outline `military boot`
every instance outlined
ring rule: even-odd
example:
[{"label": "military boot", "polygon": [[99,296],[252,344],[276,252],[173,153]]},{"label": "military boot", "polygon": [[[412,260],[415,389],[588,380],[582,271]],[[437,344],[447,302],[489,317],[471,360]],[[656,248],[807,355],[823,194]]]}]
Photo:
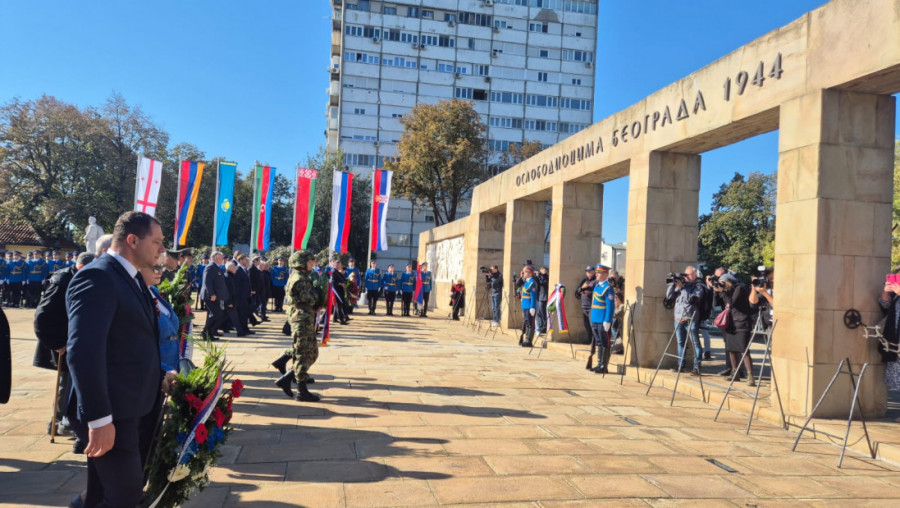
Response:
[{"label": "military boot", "polygon": [[279,358],[270,364],[277,369],[282,375],[286,374],[286,366],[288,361],[291,357],[286,354],[284,354]]},{"label": "military boot", "polygon": [[305,382],[301,383],[298,383],[298,392],[294,398],[298,401],[309,402],[316,402],[320,401],[320,397],[316,395],[311,393],[308,389]]},{"label": "military boot", "polygon": [[607,365],[609,360],[609,352],[608,348],[599,348],[597,354],[598,358],[597,362],[597,366],[593,370],[594,372],[600,374],[604,374],[608,373]]},{"label": "military boot", "polygon": [[[282,389],[287,396],[293,398],[294,394],[291,388],[291,384],[295,381],[295,375],[293,371],[289,371],[278,379],[275,384]],[[301,385],[305,390],[305,384],[301,384]]]}]

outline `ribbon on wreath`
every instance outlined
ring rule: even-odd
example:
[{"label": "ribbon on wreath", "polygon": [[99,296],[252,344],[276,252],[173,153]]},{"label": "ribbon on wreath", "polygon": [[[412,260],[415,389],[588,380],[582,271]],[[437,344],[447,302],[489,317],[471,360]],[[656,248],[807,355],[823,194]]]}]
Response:
[{"label": "ribbon on wreath", "polygon": [[565,309],[564,299],[565,291],[565,286],[560,283],[555,286],[548,299],[546,320],[548,324],[548,333],[553,327],[553,320],[551,317],[553,313],[556,313],[557,331],[563,333],[568,333],[568,326]]},{"label": "ribbon on wreath", "polygon": [[331,284],[329,282],[326,300],[326,308],[323,317],[323,331],[321,340],[319,342],[323,347],[327,347],[330,338],[331,318],[332,310],[335,298],[340,302],[340,298]]},{"label": "ribbon on wreath", "polygon": [[174,467],[168,477],[168,483],[158,497],[150,506],[150,508],[155,508],[163,497],[166,491],[171,484],[175,472],[181,464],[181,462],[195,438],[196,432],[200,425],[205,425],[205,423],[214,410],[219,399],[224,389],[223,377],[220,370],[217,375],[216,383],[210,393],[203,401],[203,403],[191,425],[191,428],[180,451]]}]

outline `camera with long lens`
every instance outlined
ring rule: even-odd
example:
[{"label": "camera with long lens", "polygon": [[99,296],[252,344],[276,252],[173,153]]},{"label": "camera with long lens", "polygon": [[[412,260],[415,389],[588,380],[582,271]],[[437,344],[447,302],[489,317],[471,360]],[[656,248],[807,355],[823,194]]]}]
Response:
[{"label": "camera with long lens", "polygon": [[666,284],[672,284],[678,281],[684,282],[687,276],[685,273],[669,273],[666,279]]},{"label": "camera with long lens", "polygon": [[484,274],[487,275],[490,271],[488,267],[484,266],[480,266],[479,269],[483,275]]},{"label": "camera with long lens", "polygon": [[758,274],[751,279],[751,285],[755,287],[766,287],[768,283],[768,277],[769,271],[763,264],[757,267]]},{"label": "camera with long lens", "polygon": [[710,276],[709,278],[709,282],[713,288],[723,288],[725,287],[725,283],[721,281],[719,276]]}]

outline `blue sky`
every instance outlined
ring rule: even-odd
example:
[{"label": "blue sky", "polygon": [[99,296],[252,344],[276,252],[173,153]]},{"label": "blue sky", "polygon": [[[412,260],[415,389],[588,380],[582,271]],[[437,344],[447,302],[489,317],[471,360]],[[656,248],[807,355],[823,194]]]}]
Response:
[{"label": "blue sky", "polygon": [[[330,4],[324,0],[269,0],[265,2],[159,0],[151,2],[118,2],[95,0],[89,2],[0,0],[0,103],[18,97],[29,100],[46,94],[83,106],[100,104],[114,91],[121,93],[129,103],[141,105],[171,136],[171,143],[192,142],[211,156],[224,156],[239,163],[239,169],[247,169],[256,159],[286,170],[303,161],[323,143],[330,36]],[[623,109],[752,40],[795,19],[825,2],[821,0],[759,0],[754,2],[649,0],[620,2],[600,0],[595,121]],[[708,211],[713,192],[736,172],[774,172],[777,162],[777,132],[704,154],[700,212]],[[604,211],[604,235],[610,242],[625,241],[626,178],[607,184]]]}]

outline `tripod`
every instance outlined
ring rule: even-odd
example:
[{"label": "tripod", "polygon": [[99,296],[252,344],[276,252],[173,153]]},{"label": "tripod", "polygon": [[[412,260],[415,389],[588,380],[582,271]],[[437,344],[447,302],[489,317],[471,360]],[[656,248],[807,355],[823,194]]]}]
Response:
[{"label": "tripod", "polygon": [[484,320],[483,316],[485,309],[489,304],[488,302],[490,298],[490,287],[486,286],[483,291],[483,297],[481,301],[477,307],[476,312],[472,318],[471,324],[472,324],[473,331],[479,332],[482,324]]},{"label": "tripod", "polygon": [[[670,406],[674,405],[674,400],[682,370],[683,360],[683,355],[686,350],[686,346],[682,350],[682,355],[673,354],[668,352],[673,340],[675,340],[677,333],[677,326],[671,336],[661,356],[657,367],[651,379],[645,395],[649,395],[663,362],[666,357],[672,357],[678,359],[678,364],[676,378],[672,391],[672,396],[670,400]],[[692,314],[687,324],[685,332],[688,336],[685,341],[690,343],[693,354],[697,357],[696,347],[693,340],[690,337],[690,330],[696,319],[696,309]],[[704,401],[706,400],[702,377],[702,373],[699,372],[699,365],[695,365],[698,367],[698,378],[700,383],[701,393]]]},{"label": "tripod", "polygon": [[[767,361],[770,366],[770,375],[775,392],[782,418],[782,428],[787,428],[787,424],[774,371],[771,366],[772,362],[771,349],[771,340],[774,329],[777,324],[777,319],[770,328],[766,327],[763,317],[764,313],[761,309],[757,318],[756,324],[743,354],[732,374],[731,379],[714,418],[716,422],[727,398],[732,390],[735,382],[740,371],[740,367],[749,353],[750,347],[752,346],[754,337],[761,335],[765,337],[765,352],[760,366],[759,379],[756,384],[756,389],[753,396],[753,402],[745,433],[748,434],[751,426],[756,405],[758,401],[762,378]],[[750,371],[749,375],[753,375]]]}]

